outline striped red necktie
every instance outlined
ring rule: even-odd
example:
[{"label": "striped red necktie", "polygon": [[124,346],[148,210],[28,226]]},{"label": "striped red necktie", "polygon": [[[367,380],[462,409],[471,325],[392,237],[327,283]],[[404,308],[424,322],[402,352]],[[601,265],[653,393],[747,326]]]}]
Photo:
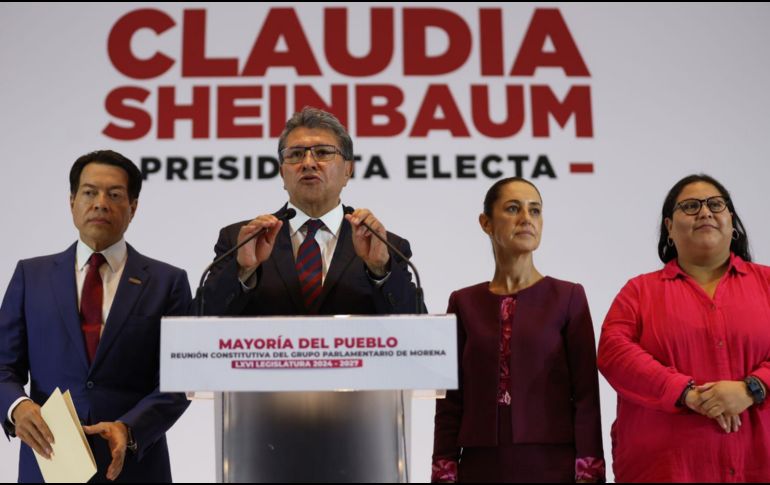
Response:
[{"label": "striped red necktie", "polygon": [[88,356],[89,364],[93,362],[99,342],[102,325],[103,284],[99,269],[106,261],[105,257],[100,253],[93,253],[89,259],[88,268],[82,290],[80,311],[81,321],[81,327],[84,337]]},{"label": "striped red necktie", "polygon": [[300,246],[297,254],[296,263],[296,268],[299,278],[300,286],[306,307],[311,313],[315,313],[314,306],[318,299],[322,290],[322,264],[321,253],[319,245],[315,239],[316,232],[323,226],[323,221],[316,219],[311,219],[306,222],[307,233],[304,240]]}]

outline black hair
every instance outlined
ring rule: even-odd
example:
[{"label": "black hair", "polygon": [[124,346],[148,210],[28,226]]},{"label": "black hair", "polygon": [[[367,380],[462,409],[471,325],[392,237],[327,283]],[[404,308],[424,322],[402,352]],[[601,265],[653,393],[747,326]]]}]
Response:
[{"label": "black hair", "polygon": [[81,174],[86,165],[93,163],[97,163],[115,166],[123,169],[128,174],[128,185],[127,189],[130,202],[138,199],[141,190],[143,178],[140,170],[132,161],[120,153],[110,150],[98,150],[83,155],[76,160],[71,168],[69,177],[70,183],[70,194],[75,196],[79,188]]},{"label": "black hair", "polygon": [[523,182],[532,186],[536,191],[541,199],[542,201],[542,197],[537,187],[531,182],[521,177],[510,177],[501,179],[494,183],[488,190],[484,199],[483,211],[486,216],[491,218],[495,202],[499,199],[502,188],[509,183],[518,182]]},{"label": "black hair", "polygon": [[353,142],[344,125],[332,114],[317,108],[306,106],[300,112],[294,113],[287,122],[285,127],[279,138],[279,143],[278,150],[279,160],[283,163],[282,151],[286,146],[286,140],[291,131],[299,127],[324,129],[332,132],[337,139],[344,160],[353,161]]}]

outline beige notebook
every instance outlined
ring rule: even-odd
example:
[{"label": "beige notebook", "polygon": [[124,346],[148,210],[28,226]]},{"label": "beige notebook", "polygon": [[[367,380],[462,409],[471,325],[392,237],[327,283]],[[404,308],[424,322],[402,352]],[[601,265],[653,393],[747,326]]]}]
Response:
[{"label": "beige notebook", "polygon": [[52,446],[53,454],[51,461],[34,452],[44,479],[48,483],[85,483],[96,473],[97,469],[93,455],[82,428],[69,392],[61,393],[60,389],[56,388],[41,409],[42,416],[54,436],[55,442]]}]

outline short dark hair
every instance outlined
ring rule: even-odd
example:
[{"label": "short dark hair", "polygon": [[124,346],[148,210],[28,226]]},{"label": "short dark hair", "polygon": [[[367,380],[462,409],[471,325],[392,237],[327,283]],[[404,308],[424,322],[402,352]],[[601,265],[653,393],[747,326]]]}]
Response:
[{"label": "short dark hair", "polygon": [[531,182],[521,177],[509,177],[497,181],[489,188],[484,199],[483,210],[484,214],[488,217],[492,217],[494,203],[499,199],[502,188],[509,183],[518,182],[523,182],[532,186],[536,191],[542,202],[542,197],[537,187]]},{"label": "short dark hair", "polygon": [[714,186],[727,201],[727,207],[732,216],[733,226],[737,233],[737,238],[732,238],[730,250],[745,261],[751,261],[747,232],[735,208],[728,190],[719,182],[711,176],[704,174],[692,174],[681,179],[670,189],[664,201],[661,213],[660,232],[658,247],[658,255],[662,262],[666,263],[678,257],[678,253],[675,245],[668,245],[669,232],[665,222],[666,218],[673,219],[673,214],[677,199],[686,186],[698,182],[703,182]]},{"label": "short dark hair", "polygon": [[332,132],[337,139],[342,156],[346,160],[353,161],[353,143],[351,138],[346,129],[336,117],[330,113],[314,107],[305,106],[302,110],[293,114],[291,118],[287,121],[285,128],[279,138],[278,154],[280,162],[283,163],[282,151],[286,146],[286,140],[291,131],[299,127],[324,129]]},{"label": "short dark hair", "polygon": [[71,195],[75,196],[79,188],[81,174],[85,166],[91,163],[97,163],[115,166],[123,169],[128,174],[128,195],[130,201],[138,199],[141,190],[143,177],[138,167],[129,159],[120,153],[110,150],[98,150],[83,155],[76,160],[71,168],[69,177],[70,181],[70,189]]}]

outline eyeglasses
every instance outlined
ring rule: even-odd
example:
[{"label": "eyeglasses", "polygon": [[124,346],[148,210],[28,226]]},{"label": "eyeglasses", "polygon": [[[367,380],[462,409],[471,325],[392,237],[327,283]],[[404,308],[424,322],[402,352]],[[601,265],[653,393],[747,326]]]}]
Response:
[{"label": "eyeglasses", "polygon": [[686,199],[676,204],[673,211],[680,208],[684,214],[691,215],[695,215],[699,213],[704,203],[712,213],[718,213],[723,211],[727,208],[728,200],[721,196],[716,196],[705,199]]},{"label": "eyeglasses", "polygon": [[296,146],[284,148],[280,153],[283,163],[292,164],[296,164],[300,163],[304,160],[306,151],[310,151],[315,161],[320,162],[328,162],[334,159],[337,154],[342,155],[342,152],[336,147],[332,145],[314,145],[309,147],[301,146]]}]

